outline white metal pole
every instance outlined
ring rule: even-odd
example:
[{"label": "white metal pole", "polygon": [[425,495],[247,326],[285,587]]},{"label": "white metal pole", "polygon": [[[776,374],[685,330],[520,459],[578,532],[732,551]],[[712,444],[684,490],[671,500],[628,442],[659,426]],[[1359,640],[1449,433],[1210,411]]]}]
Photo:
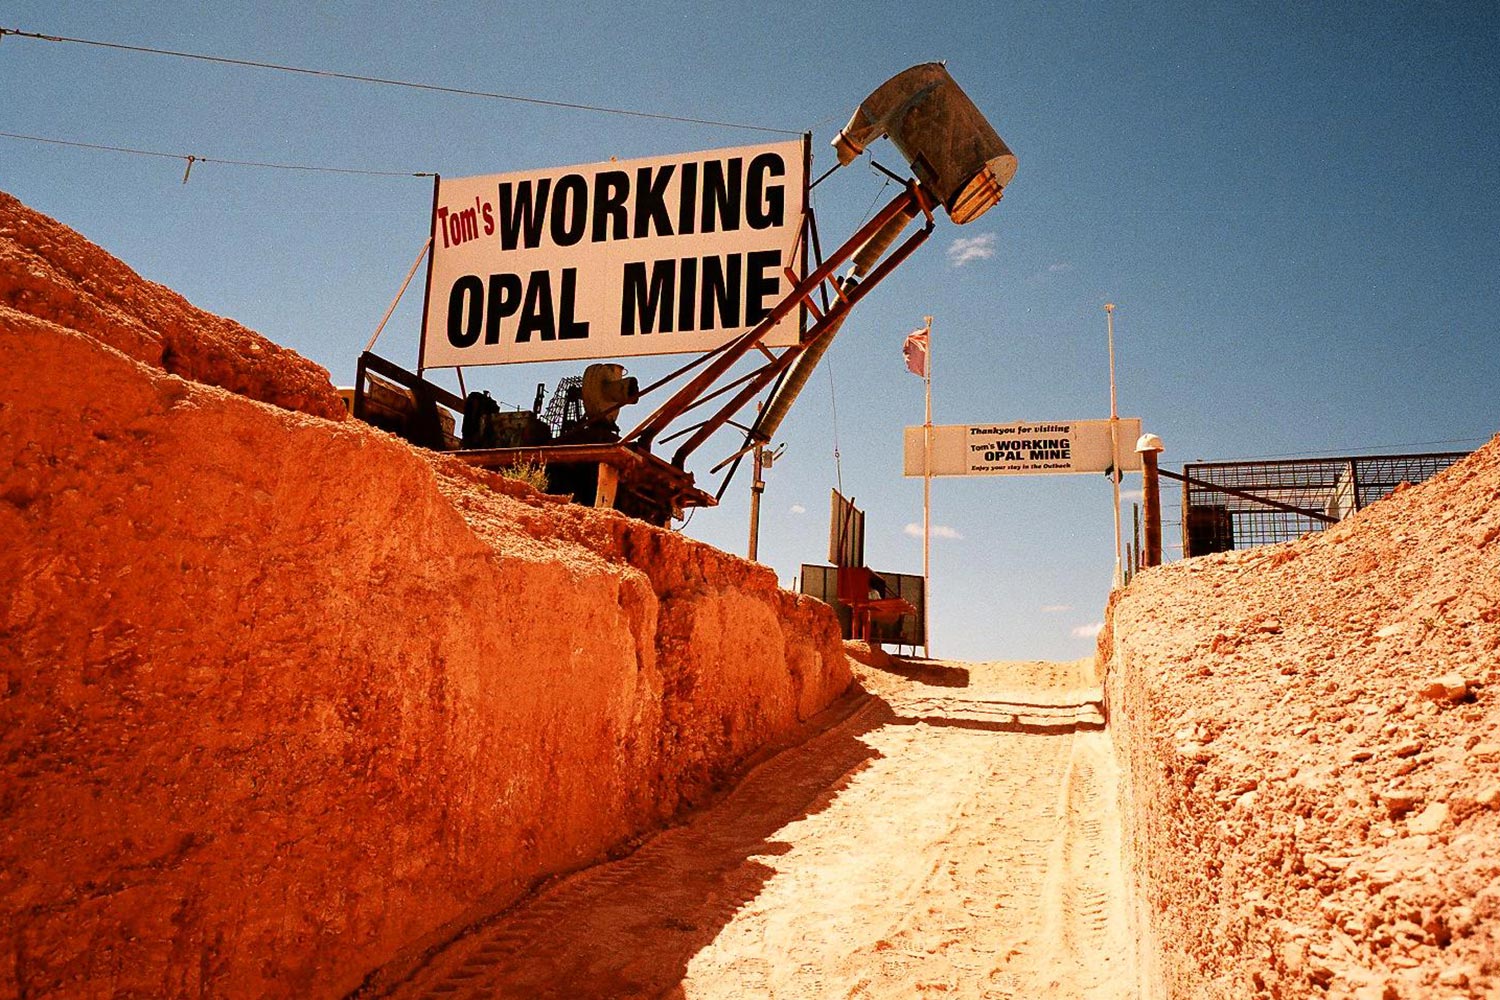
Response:
[{"label": "white metal pole", "polygon": [[931,632],[930,514],[932,419],[931,386],[932,364],[932,316],[925,316],[926,345],[924,369],[925,404],[924,435],[924,511],[923,534],[924,543],[923,564],[924,588],[923,592],[924,638],[924,658],[931,659]]},{"label": "white metal pole", "polygon": [[1115,554],[1113,589],[1123,586],[1123,566],[1120,486],[1121,477],[1118,432],[1118,417],[1113,339],[1113,312],[1115,308],[1114,303],[1106,303],[1104,307],[1107,317],[1107,330],[1110,384],[1110,423],[1112,458],[1112,480],[1114,511]]}]

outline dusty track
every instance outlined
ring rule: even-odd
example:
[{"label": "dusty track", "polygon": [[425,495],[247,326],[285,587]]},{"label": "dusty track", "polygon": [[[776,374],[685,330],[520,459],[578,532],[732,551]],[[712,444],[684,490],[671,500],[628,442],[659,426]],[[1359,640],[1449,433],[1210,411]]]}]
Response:
[{"label": "dusty track", "polygon": [[868,691],[833,709],[798,743],[764,760],[719,802],[649,840],[630,856],[560,880],[451,943],[384,994],[401,999],[462,997],[901,998],[916,996],[1133,999],[1136,995],[1124,920],[1114,762],[1087,664],[998,663],[978,665],[936,664],[864,674]]}]

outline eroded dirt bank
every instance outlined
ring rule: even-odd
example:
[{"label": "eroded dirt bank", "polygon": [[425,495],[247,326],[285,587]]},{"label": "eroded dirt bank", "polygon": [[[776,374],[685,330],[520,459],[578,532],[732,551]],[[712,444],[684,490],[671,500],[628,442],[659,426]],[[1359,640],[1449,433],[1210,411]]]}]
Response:
[{"label": "eroded dirt bank", "polygon": [[1166,996],[1209,1000],[1263,997],[1451,998],[1500,996],[1500,443],[1499,439],[1437,478],[1403,491],[1330,529],[1294,543],[1195,560],[1141,573],[1113,606],[1099,649],[1109,663],[1109,709],[1127,771],[1127,808],[1140,926],[1155,943],[1157,981]]},{"label": "eroded dirt bank", "polygon": [[726,797],[651,839],[629,856],[554,882],[513,909],[498,913],[419,967],[394,970],[362,995],[400,999],[673,997],[682,1000],[909,1000],[917,997],[1088,1000],[1139,1000],[1132,951],[1126,933],[1113,751],[1104,727],[1092,663],[928,663],[859,670],[864,687],[798,733],[789,747],[761,759]]},{"label": "eroded dirt bank", "polygon": [[0,536],[7,540],[0,576],[0,996],[341,996],[373,969],[421,952],[525,891],[538,876],[580,867],[704,795],[743,757],[831,703],[850,678],[829,610],[777,589],[772,572],[625,517],[558,504],[342,419],[325,374],[239,327],[195,310],[55,223],[0,195]]}]

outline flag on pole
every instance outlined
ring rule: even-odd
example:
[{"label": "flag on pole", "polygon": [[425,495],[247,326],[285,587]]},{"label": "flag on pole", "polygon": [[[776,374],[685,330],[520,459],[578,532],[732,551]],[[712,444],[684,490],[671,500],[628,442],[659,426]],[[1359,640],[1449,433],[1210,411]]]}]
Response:
[{"label": "flag on pole", "polygon": [[912,332],[904,341],[903,352],[907,369],[917,376],[925,378],[929,376],[928,341],[928,333],[925,328]]}]

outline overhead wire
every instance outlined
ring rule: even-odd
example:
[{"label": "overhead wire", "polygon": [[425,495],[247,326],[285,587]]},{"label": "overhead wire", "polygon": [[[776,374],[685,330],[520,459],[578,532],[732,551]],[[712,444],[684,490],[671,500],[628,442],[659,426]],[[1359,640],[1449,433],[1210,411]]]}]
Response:
[{"label": "overhead wire", "polygon": [[0,137],[71,147],[185,161],[190,166],[202,163],[299,171],[376,176],[429,178],[435,176],[433,172],[393,171],[306,164],[298,164],[225,158],[86,142],[10,132],[0,132]]},{"label": "overhead wire", "polygon": [[119,51],[166,56],[211,63],[439,93],[630,117],[786,135],[802,135],[803,131],[735,122],[684,116],[457,87],[254,60],[211,55],[156,47],[25,31],[19,29],[0,27],[0,39],[10,36],[34,40],[81,45]]},{"label": "overhead wire", "polygon": [[[882,171],[885,175],[884,182],[873,197],[868,207],[856,225],[856,229],[862,226],[874,213],[878,203],[892,182],[888,171]],[[872,160],[870,160],[871,170],[876,170]]]},{"label": "overhead wire", "polygon": [[[832,447],[832,455],[835,467],[835,478],[838,491],[842,496],[843,490],[841,471],[841,458],[838,427],[836,390],[835,386],[831,351],[820,360],[819,364],[827,374],[830,392]],[[813,244],[820,265],[822,263],[821,248],[817,242],[816,229],[812,231]],[[809,188],[809,207],[811,208],[814,195]],[[826,292],[824,298],[825,312],[828,306]]]},{"label": "overhead wire", "polygon": [[[841,459],[838,430],[836,392],[831,351],[824,357],[821,363],[827,373],[830,390],[831,420],[831,427],[833,439],[833,454],[837,487],[842,496],[843,490],[841,471]],[[887,176],[864,214],[856,225],[856,229],[863,225],[874,212],[877,204],[891,182],[891,178]]]},{"label": "overhead wire", "polygon": [[831,357],[825,357],[823,367],[827,373],[830,390],[831,420],[831,425],[833,444],[833,457],[835,466],[836,482],[839,493],[843,495],[843,488],[841,474],[841,461],[839,439],[836,396],[833,369]]}]

